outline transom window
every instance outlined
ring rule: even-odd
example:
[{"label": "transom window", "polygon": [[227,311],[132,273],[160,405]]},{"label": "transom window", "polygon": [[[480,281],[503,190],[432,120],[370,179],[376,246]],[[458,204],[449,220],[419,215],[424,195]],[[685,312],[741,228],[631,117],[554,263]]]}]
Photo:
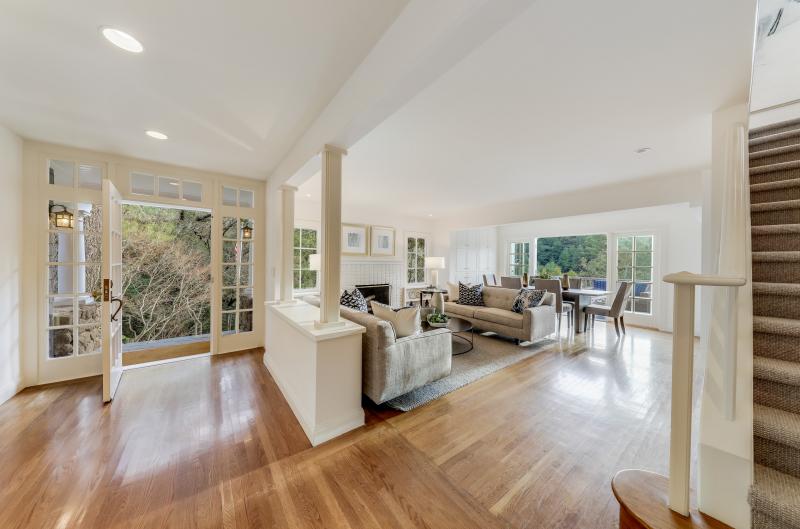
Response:
[{"label": "transom window", "polygon": [[637,235],[635,236],[622,236],[617,238],[617,274],[618,284],[624,281],[633,282],[633,287],[626,302],[626,312],[651,315],[653,306],[653,271],[654,235]]},{"label": "transom window", "polygon": [[410,284],[425,283],[425,270],[426,242],[425,238],[421,237],[407,237],[407,282]]},{"label": "transom window", "polygon": [[235,206],[249,208],[254,208],[254,194],[252,190],[246,189],[240,189],[226,186],[222,186],[222,204],[228,206]]},{"label": "transom window", "polygon": [[223,335],[251,332],[253,328],[253,300],[254,268],[253,261],[254,251],[253,242],[254,219],[245,218],[223,217],[222,236],[222,276],[221,317],[222,331]]},{"label": "transom window", "polygon": [[100,205],[84,202],[75,203],[50,200],[48,206],[47,261],[46,265],[47,281],[47,353],[49,358],[60,358],[99,353],[102,347],[101,311],[102,213]]},{"label": "transom window", "polygon": [[318,233],[316,229],[300,228],[294,228],[294,273],[293,288],[299,290],[316,288],[317,284],[317,271],[311,269],[310,262],[310,255],[318,253],[317,249]]},{"label": "transom window", "polygon": [[64,160],[52,159],[48,161],[48,184],[65,187],[98,190],[102,189],[103,170],[100,165]]},{"label": "transom window", "polygon": [[194,202],[202,202],[203,188],[202,183],[165,176],[160,176],[139,172],[130,172],[130,186],[132,194],[147,196],[158,196],[164,198]]},{"label": "transom window", "polygon": [[509,245],[509,274],[512,276],[521,276],[524,274],[529,273],[530,261],[530,242],[511,242]]}]

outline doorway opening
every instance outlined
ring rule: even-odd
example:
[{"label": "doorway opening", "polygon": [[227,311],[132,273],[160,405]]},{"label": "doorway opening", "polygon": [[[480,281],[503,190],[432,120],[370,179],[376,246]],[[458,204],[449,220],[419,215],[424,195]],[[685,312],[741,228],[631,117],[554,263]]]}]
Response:
[{"label": "doorway opening", "polygon": [[130,202],[122,204],[122,290],[124,301],[122,312],[122,328],[123,336],[122,357],[124,366],[167,360],[210,352],[211,314],[211,248],[212,214],[209,210],[180,208],[149,203]]}]

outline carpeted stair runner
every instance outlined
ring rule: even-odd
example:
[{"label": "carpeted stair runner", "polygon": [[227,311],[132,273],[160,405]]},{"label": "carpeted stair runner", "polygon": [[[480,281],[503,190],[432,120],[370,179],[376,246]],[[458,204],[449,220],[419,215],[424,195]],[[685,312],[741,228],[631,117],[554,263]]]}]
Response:
[{"label": "carpeted stair runner", "polygon": [[750,187],[752,232],[754,373],[754,438],[755,474],[750,496],[753,529],[800,529],[800,119],[750,130]]}]

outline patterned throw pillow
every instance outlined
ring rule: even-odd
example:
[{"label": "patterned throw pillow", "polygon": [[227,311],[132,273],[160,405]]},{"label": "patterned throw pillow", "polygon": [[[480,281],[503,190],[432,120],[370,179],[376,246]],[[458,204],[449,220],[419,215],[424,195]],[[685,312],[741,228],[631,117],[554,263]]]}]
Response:
[{"label": "patterned throw pillow", "polygon": [[340,298],[340,305],[361,312],[368,312],[368,308],[366,300],[361,292],[355,287],[351,292],[344,290]]},{"label": "patterned throw pillow", "polygon": [[457,303],[462,305],[477,306],[484,306],[482,292],[483,284],[467,285],[459,282],[459,294]]},{"label": "patterned throw pillow", "polygon": [[523,313],[524,309],[529,308],[536,307],[542,304],[544,297],[548,290],[537,290],[529,288],[524,288],[520,290],[513,303],[512,310],[517,313]]}]

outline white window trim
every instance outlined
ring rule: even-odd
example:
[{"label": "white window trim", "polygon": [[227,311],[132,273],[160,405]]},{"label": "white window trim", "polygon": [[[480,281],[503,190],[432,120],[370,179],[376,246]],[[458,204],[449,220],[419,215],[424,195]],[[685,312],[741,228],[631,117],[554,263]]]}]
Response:
[{"label": "white window trim", "polygon": [[535,271],[535,241],[537,239],[523,238],[511,238],[506,240],[504,248],[504,254],[505,266],[503,269],[504,273],[500,275],[511,274],[511,268],[512,264],[511,259],[511,244],[517,244],[521,243],[528,244],[528,254],[529,258],[528,267],[528,275],[531,276]]},{"label": "white window trim", "polygon": [[[295,221],[294,229],[313,230],[317,231],[317,253],[319,253],[321,230],[320,224],[312,221]],[[319,292],[319,281],[320,275],[318,270],[317,274],[316,285],[310,288],[298,289],[293,288],[293,294],[307,294]],[[294,284],[293,280],[295,268],[293,266],[292,271],[292,285]],[[293,253],[295,247],[293,243]]]},{"label": "white window trim", "polygon": [[408,238],[414,238],[423,239],[425,242],[425,257],[430,256],[429,249],[430,251],[431,238],[430,234],[415,232],[405,232],[403,239],[404,258],[403,269],[403,277],[406,287],[411,288],[416,288],[428,286],[430,282],[429,277],[429,273],[427,269],[423,269],[424,275],[424,281],[420,282],[408,282],[408,273],[409,269],[408,264]]},{"label": "white window trim", "polygon": [[615,232],[609,235],[609,289],[614,292],[609,298],[609,303],[613,300],[617,284],[620,280],[618,276],[617,263],[618,258],[617,241],[619,237],[648,235],[653,236],[654,250],[652,260],[653,265],[651,315],[632,312],[625,312],[626,323],[628,321],[634,324],[659,328],[663,328],[663,322],[661,321],[664,316],[665,293],[660,280],[664,263],[662,261],[666,255],[663,248],[665,244],[664,229],[641,229],[637,230]]}]

